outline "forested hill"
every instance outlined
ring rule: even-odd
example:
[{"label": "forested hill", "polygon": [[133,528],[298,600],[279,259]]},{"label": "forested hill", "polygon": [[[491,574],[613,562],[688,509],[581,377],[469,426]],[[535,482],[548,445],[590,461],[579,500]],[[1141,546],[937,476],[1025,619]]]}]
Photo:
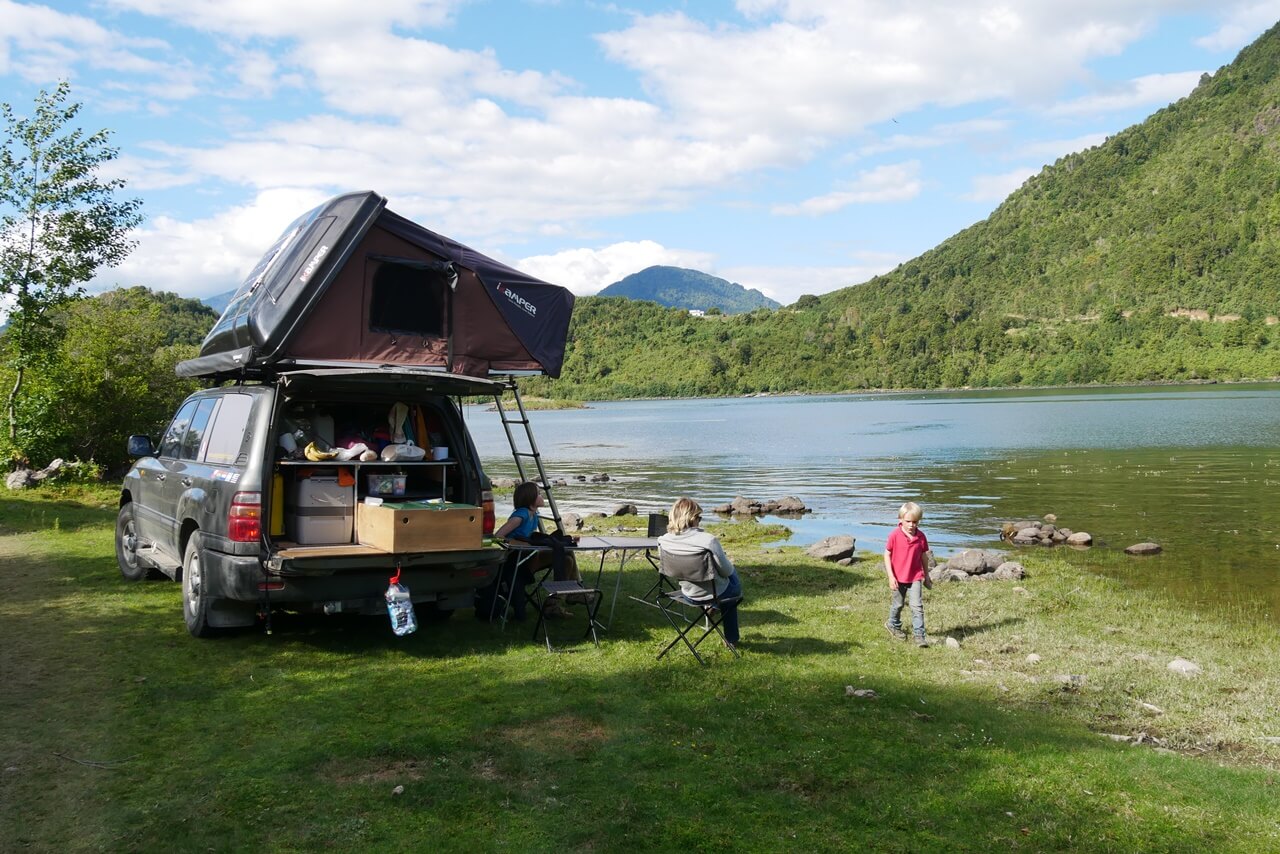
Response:
[{"label": "forested hill", "polygon": [[1277,25],[1183,99],[1092,149],[1064,157],[1024,183],[988,218],[882,277],[775,311],[756,311],[733,317],[689,318],[685,313],[611,300],[579,300],[564,378],[544,389],[548,393],[582,397],[912,387],[916,388],[1195,379],[1273,378],[1280,376],[1280,110],[1280,30]]},{"label": "forested hill", "polygon": [[603,297],[624,297],[637,300],[649,300],[668,307],[704,310],[717,309],[727,314],[735,314],[761,308],[777,308],[780,304],[758,291],[693,269],[656,265],[642,270],[604,288],[597,295]]}]

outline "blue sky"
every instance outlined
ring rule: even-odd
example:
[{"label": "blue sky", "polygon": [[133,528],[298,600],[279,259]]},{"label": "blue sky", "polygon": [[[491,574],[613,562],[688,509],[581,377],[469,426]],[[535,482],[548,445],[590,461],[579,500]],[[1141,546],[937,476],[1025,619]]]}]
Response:
[{"label": "blue sky", "polygon": [[91,289],[137,284],[199,298],[230,290],[293,217],[336,193],[371,188],[388,197],[390,209],[536,275],[586,295],[654,263],[693,267],[761,290],[782,303],[863,282],[987,216],[1021,182],[1064,154],[1090,147],[1184,95],[1280,18],[1280,0],[893,0],[726,0],[619,3],[575,0],[114,0],[42,3],[0,0],[0,99],[25,115],[38,91],[69,79],[85,129],[110,128],[122,154],[111,168],[145,204],[138,248],[122,266],[99,275]]}]

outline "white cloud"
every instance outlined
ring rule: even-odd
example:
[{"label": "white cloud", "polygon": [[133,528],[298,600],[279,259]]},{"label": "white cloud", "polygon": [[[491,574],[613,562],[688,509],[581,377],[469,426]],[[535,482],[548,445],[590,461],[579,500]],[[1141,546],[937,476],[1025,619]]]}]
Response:
[{"label": "white cloud", "polygon": [[775,205],[771,212],[776,215],[789,216],[801,215],[818,216],[833,213],[854,204],[864,204],[907,201],[919,195],[923,185],[919,177],[920,165],[918,161],[910,161],[902,163],[880,166],[862,172],[849,184],[830,193],[810,198],[796,204]]},{"label": "white cloud", "polygon": [[581,248],[548,255],[528,257],[516,262],[514,266],[531,275],[568,288],[576,294],[589,295],[634,273],[655,265],[677,266],[709,272],[714,266],[714,257],[707,253],[667,248],[656,242],[647,240],[617,243],[599,249]]},{"label": "white cloud", "polygon": [[119,268],[103,271],[88,285],[91,291],[105,290],[121,285],[144,284],[152,289],[174,291],[190,297],[208,297],[235,288],[276,238],[298,215],[324,201],[326,196],[309,189],[280,189],[262,192],[247,204],[230,208],[210,218],[192,222],[184,222],[166,215],[156,215],[135,235],[139,246]]},{"label": "white cloud", "polygon": [[1154,0],[1115,3],[1091,2],[1075,4],[1068,15],[1059,4],[1020,4],[932,0],[907,4],[891,0],[756,2],[739,3],[739,9],[753,16],[752,27],[709,26],[681,14],[638,16],[629,28],[598,37],[609,57],[635,70],[682,124],[702,138],[732,137],[763,130],[788,136],[801,150],[929,105],[950,106],[997,98],[1014,98],[1031,102],[1051,96],[1065,80],[1086,78],[1085,63],[1100,56],[1113,55],[1146,31],[1160,5]]},{"label": "white cloud", "polygon": [[132,38],[106,28],[88,17],[65,13],[46,6],[0,0],[0,75],[16,73],[29,82],[46,86],[52,81],[72,78],[75,68],[82,66],[131,74],[150,74],[161,80],[170,73],[168,66],[147,58],[143,52],[163,47],[163,43],[150,39]]},{"label": "white cloud", "polygon": [[1041,169],[1037,168],[1022,167],[1002,174],[975,176],[972,180],[972,191],[962,197],[968,200],[979,202],[1001,202],[1012,192],[1017,189],[1030,177],[1038,173]]},{"label": "white cloud", "polygon": [[1173,73],[1144,75],[1102,91],[1053,105],[1044,112],[1051,117],[1063,117],[1101,114],[1139,108],[1164,106],[1187,95],[1196,87],[1202,71],[1189,71]]},{"label": "white cloud", "polygon": [[1197,46],[1214,51],[1237,50],[1256,38],[1258,32],[1272,26],[1280,17],[1280,0],[1262,0],[1262,2],[1244,2],[1227,9],[1226,20],[1216,31],[1196,41]]}]

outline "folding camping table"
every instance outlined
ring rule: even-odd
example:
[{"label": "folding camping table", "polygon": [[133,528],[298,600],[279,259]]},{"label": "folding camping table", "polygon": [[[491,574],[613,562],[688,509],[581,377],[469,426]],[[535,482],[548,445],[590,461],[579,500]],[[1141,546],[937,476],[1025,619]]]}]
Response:
[{"label": "folding camping table", "polygon": [[[657,574],[658,564],[655,559],[658,544],[657,537],[585,536],[579,539],[576,545],[566,549],[566,553],[577,555],[588,553],[599,553],[599,560],[597,568],[595,589],[600,589],[608,556],[616,552],[619,557],[614,588],[607,621],[598,625],[601,629],[608,629],[612,622],[621,585],[623,572],[628,561],[638,554],[642,554]],[[548,545],[536,545],[518,542],[507,542],[502,545],[510,551],[516,553],[516,559],[512,562],[511,587],[515,587],[515,578],[520,567],[539,552],[549,552],[553,549]],[[512,596],[529,594],[511,589],[506,599],[497,599],[495,607],[500,603],[502,607],[502,622],[505,629],[507,601]],[[535,581],[540,584],[551,570],[549,565]]]}]

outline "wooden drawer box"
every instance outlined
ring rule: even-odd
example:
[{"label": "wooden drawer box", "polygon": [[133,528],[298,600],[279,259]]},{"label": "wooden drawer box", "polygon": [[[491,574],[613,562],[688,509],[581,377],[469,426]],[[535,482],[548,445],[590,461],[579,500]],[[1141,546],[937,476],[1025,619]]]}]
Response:
[{"label": "wooden drawer box", "polygon": [[422,552],[477,549],[482,548],[482,510],[472,505],[417,502],[387,502],[373,507],[362,502],[357,505],[356,526],[356,538],[359,543],[387,552]]}]

